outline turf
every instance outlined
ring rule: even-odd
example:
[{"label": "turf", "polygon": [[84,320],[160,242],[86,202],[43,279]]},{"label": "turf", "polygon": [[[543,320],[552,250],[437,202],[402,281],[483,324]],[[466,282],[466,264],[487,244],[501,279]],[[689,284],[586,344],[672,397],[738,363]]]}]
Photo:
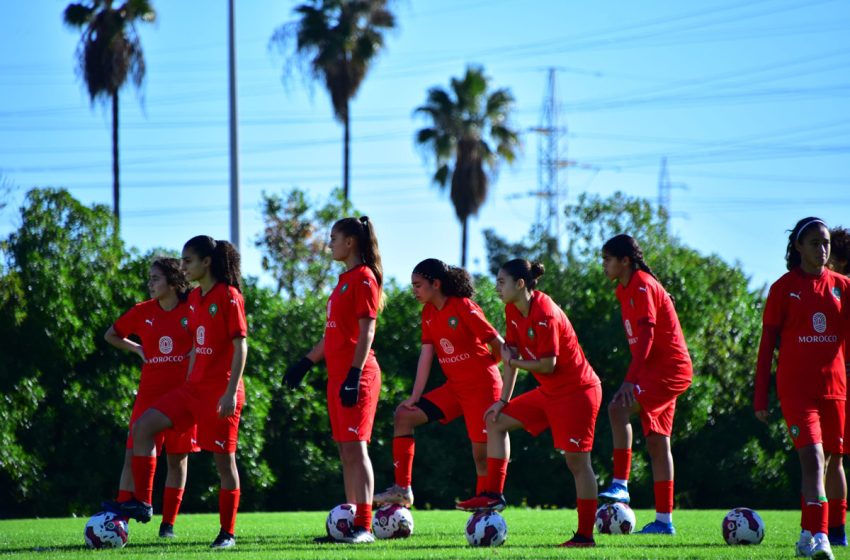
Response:
[{"label": "turf", "polygon": [[[676,511],[675,519],[678,535],[674,537],[633,535],[619,536],[597,535],[597,547],[590,549],[561,549],[556,546],[571,536],[576,524],[575,510],[541,510],[510,508],[503,513],[509,527],[508,540],[502,547],[491,549],[476,549],[468,546],[463,532],[468,514],[454,511],[414,511],[415,534],[407,540],[379,541],[372,545],[313,544],[312,538],[324,534],[325,512],[245,513],[238,516],[237,547],[226,551],[211,551],[208,547],[217,533],[218,521],[217,514],[180,515],[175,528],[178,538],[170,542],[158,539],[158,517],[146,526],[131,522],[129,544],[122,550],[92,551],[85,548],[83,538],[84,518],[36,519],[0,521],[0,559],[48,558],[65,559],[85,559],[110,557],[126,559],[178,558],[183,559],[208,558],[215,554],[242,559],[285,559],[384,558],[396,560],[459,558],[608,558],[612,559],[707,558],[793,558],[793,544],[799,533],[799,511],[760,511],[766,525],[766,536],[762,545],[732,547],[723,543],[720,526],[725,510]],[[651,520],[654,512],[636,509],[638,527]],[[836,549],[836,558],[850,558],[850,549]]]}]

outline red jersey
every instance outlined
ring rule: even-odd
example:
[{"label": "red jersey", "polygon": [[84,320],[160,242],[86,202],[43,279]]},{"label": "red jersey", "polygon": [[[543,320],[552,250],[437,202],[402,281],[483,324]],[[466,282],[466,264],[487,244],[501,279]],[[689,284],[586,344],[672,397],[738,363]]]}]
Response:
[{"label": "red jersey", "polygon": [[[850,303],[847,299],[850,279],[826,269],[818,276],[805,273],[798,267],[786,273],[771,286],[764,309],[763,326],[779,333],[779,356],[777,368],[777,390],[779,398],[846,399],[846,381],[844,349],[850,315]],[[766,410],[769,371],[770,367],[757,369],[756,385],[759,389],[756,399]]]},{"label": "red jersey", "polygon": [[179,302],[177,306],[169,311],[163,310],[157,300],[151,299],[136,305],[126,312],[112,326],[117,335],[124,338],[132,334],[137,335],[140,339],[145,358],[142,368],[138,397],[144,400],[159,396],[184,383],[187,379],[188,355],[192,347],[192,337],[188,329],[188,316],[189,310],[187,302]]},{"label": "red jersey", "polygon": [[189,382],[200,389],[220,396],[225,391],[231,375],[231,366],[233,355],[233,339],[247,337],[247,325],[242,295],[237,288],[218,281],[206,294],[202,296],[200,287],[193,289],[188,298],[189,312],[189,326],[194,335],[194,346],[195,356]]},{"label": "red jersey", "polygon": [[570,393],[600,384],[600,381],[585,356],[572,326],[566,315],[548,295],[539,291],[534,291],[531,299],[528,317],[524,317],[514,304],[507,304],[505,308],[506,324],[506,341],[509,346],[519,348],[522,359],[535,360],[551,357],[557,357],[554,371],[549,374],[531,372],[540,384],[541,391],[548,396]]},{"label": "red jersey", "polygon": [[621,313],[628,342],[634,359],[638,337],[638,328],[643,322],[653,326],[653,338],[649,353],[642,368],[634,373],[634,377],[625,380],[645,388],[649,386],[662,387],[678,393],[684,391],[690,385],[693,375],[692,363],[676,312],[669,294],[653,276],[638,269],[632,276],[627,286],[617,285],[616,294],[621,306]]},{"label": "red jersey", "polygon": [[[376,319],[380,300],[380,288],[371,269],[365,265],[359,265],[341,274],[338,283],[328,300],[325,333],[325,358],[329,376],[345,376],[352,366],[355,350],[360,334],[359,320],[365,318]],[[371,347],[367,359],[367,365],[378,365]]]},{"label": "red jersey", "polygon": [[437,309],[432,303],[425,304],[422,310],[422,344],[434,345],[440,365],[450,384],[464,386],[479,385],[486,380],[488,387],[492,382],[492,375],[487,369],[497,365],[486,344],[498,336],[498,331],[487,321],[481,308],[470,299],[459,297],[448,297],[442,309]]}]

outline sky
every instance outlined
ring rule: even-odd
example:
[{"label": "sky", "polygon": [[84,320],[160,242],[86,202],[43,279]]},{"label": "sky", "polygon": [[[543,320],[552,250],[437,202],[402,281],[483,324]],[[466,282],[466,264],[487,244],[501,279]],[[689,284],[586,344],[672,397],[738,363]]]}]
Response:
[{"label": "sky", "polygon": [[[432,256],[457,265],[460,259],[460,228],[448,195],[429,182],[434,166],[413,143],[413,135],[426,122],[412,114],[432,86],[446,87],[471,64],[482,64],[494,88],[509,87],[516,100],[512,123],[522,133],[523,151],[517,164],[501,168],[484,208],[470,222],[468,269],[478,274],[487,271],[482,231],[490,227],[509,240],[522,239],[538,216],[538,136],[549,68],[555,68],[561,158],[575,163],[560,173],[561,204],[574,203],[581,192],[606,196],[619,191],[657,201],[661,160],[666,157],[670,183],[671,230],[689,247],[740,265],[758,288],[782,275],[788,231],[802,216],[817,215],[832,225],[850,225],[850,3],[843,0],[666,1],[488,0],[401,0],[394,5],[398,22],[352,104],[351,201],[371,218],[377,231],[387,274],[406,284],[415,263]],[[196,233],[229,238],[227,0],[154,1],[157,23],[138,26],[147,66],[145,85],[138,92],[129,87],[120,93],[121,236],[128,245],[144,251],[156,247],[176,249]],[[32,187],[65,187],[82,202],[112,205],[111,112],[106,105],[92,104],[75,68],[79,32],[62,25],[63,1],[9,2],[0,21],[0,183],[12,188],[0,213],[0,237],[20,227],[19,206]],[[276,27],[293,20],[294,1],[236,0],[237,64],[243,272],[270,284],[255,244],[262,230],[261,195],[301,188],[318,204],[341,182],[342,128],[333,120],[329,97],[322,87],[296,76],[283,83],[285,56],[268,46]]]}]

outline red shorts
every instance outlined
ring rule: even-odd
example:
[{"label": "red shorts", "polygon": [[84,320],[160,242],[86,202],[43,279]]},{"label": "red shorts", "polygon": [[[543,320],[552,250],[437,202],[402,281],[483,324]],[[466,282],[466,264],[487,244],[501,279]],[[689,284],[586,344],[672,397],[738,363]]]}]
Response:
[{"label": "red shorts", "polygon": [[201,449],[217,453],[234,453],[237,447],[238,431],[241,413],[245,398],[243,385],[241,381],[237,393],[237,405],[234,415],[226,418],[220,418],[217,411],[218,402],[222,395],[200,391],[189,384],[185,384],[163,396],[152,406],[170,419],[174,430],[181,431],[188,430],[193,424],[197,424],[197,443]]},{"label": "red shorts", "polygon": [[487,443],[487,434],[484,419],[484,415],[488,408],[500,398],[502,386],[501,382],[488,386],[484,386],[466,390],[458,390],[446,383],[422,396],[442,411],[443,417],[439,422],[446,424],[463,415],[470,441],[480,443]]},{"label": "red shorts", "polygon": [[343,407],[339,395],[340,389],[345,380],[347,373],[343,375],[329,375],[327,386],[327,396],[328,410],[333,439],[337,442],[370,441],[375,416],[381,388],[381,377],[380,370],[367,362],[366,366],[361,375],[358,401],[354,407]]},{"label": "red shorts", "polygon": [[672,432],[676,401],[681,392],[675,392],[656,386],[650,386],[643,390],[640,385],[636,385],[634,391],[635,397],[640,407],[639,413],[644,437],[654,433],[669,437]]},{"label": "red shorts", "polygon": [[842,453],[843,430],[845,423],[845,400],[824,399],[808,400],[787,398],[780,401],[782,413],[794,445],[797,449],[822,442],[824,453]]},{"label": "red shorts", "polygon": [[602,397],[601,385],[596,385],[562,395],[546,396],[539,387],[514,398],[503,408],[502,413],[521,422],[525,430],[535,437],[546,429],[551,428],[555,447],[566,452],[590,452],[593,445],[596,419],[601,405]]},{"label": "red shorts", "polygon": [[[193,424],[190,428],[184,431],[179,431],[171,428],[159,433],[155,436],[155,440],[157,455],[161,455],[163,446],[164,445],[167,454],[184,454],[197,452],[201,450],[197,443],[197,436],[196,425]],[[136,399],[129,424],[128,435],[126,446],[127,449],[133,449],[132,427],[135,421],[150,407],[150,403],[143,403]]]}]

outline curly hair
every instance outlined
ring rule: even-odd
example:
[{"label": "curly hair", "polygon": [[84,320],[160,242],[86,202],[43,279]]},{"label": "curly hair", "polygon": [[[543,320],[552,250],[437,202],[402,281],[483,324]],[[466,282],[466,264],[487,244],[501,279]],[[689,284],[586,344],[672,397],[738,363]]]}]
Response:
[{"label": "curly hair", "polygon": [[179,259],[168,257],[157,257],[151,261],[151,267],[157,268],[163,275],[168,285],[175,288],[176,294],[181,301],[185,301],[191,289],[190,284],[181,268]]},{"label": "curly hair", "polygon": [[837,273],[848,275],[850,272],[850,230],[843,227],[838,226],[830,229],[831,245],[831,249],[830,264],[834,266],[838,265],[840,260],[843,264],[843,270],[834,269]]},{"label": "curly hair", "polygon": [[430,258],[422,261],[414,267],[413,273],[420,276],[433,283],[436,280],[440,280],[440,290],[443,295],[450,297],[463,297],[468,298],[473,296],[475,292],[472,279],[469,273],[462,268],[449,265],[438,259]]}]

